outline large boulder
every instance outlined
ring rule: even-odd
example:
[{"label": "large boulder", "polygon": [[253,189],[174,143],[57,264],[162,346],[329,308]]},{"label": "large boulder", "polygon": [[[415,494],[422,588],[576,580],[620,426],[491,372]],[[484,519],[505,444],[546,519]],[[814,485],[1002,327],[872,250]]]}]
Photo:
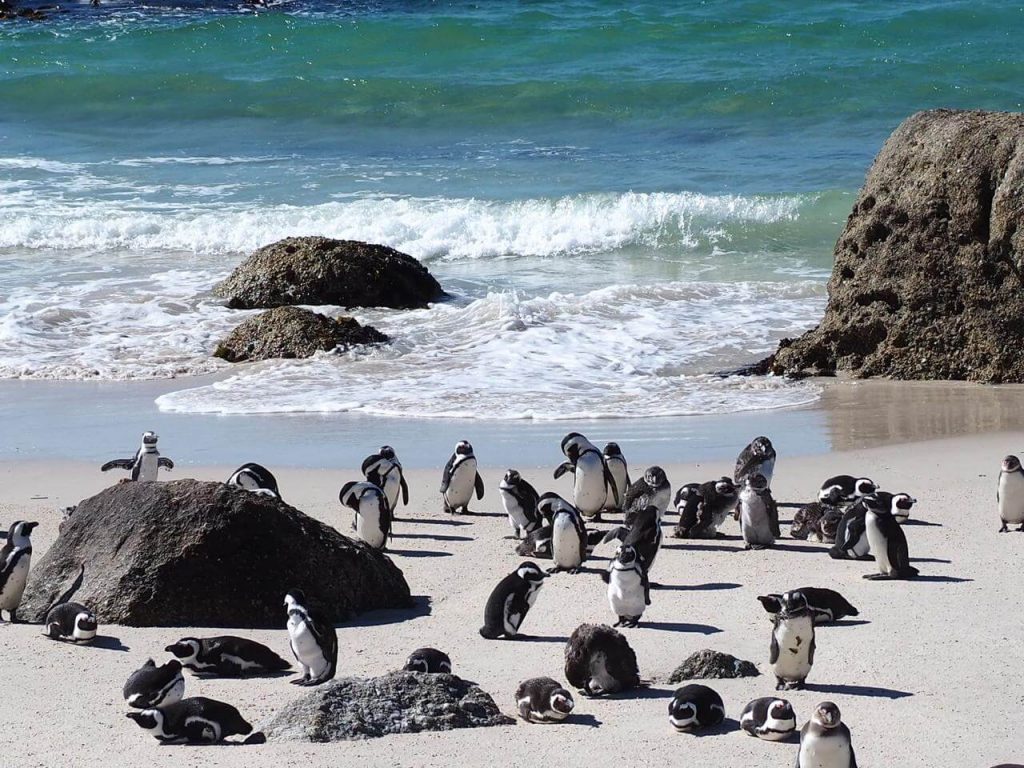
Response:
[{"label": "large boulder", "polygon": [[292,741],[325,742],[373,738],[393,734],[435,731],[514,724],[514,720],[501,713],[491,696],[474,684],[449,674],[430,674],[406,672],[395,672],[371,679],[342,678],[321,686],[283,708],[262,730],[269,741]]},{"label": "large boulder", "polygon": [[81,502],[64,524],[57,540],[33,567],[20,613],[27,619],[41,621],[48,607],[75,579],[84,564],[84,578],[73,599],[91,607],[101,622],[141,626],[283,627],[286,620],[283,597],[289,588],[299,588],[333,620],[340,621],[356,613],[374,609],[411,607],[410,589],[401,572],[386,556],[276,499],[220,483],[179,480],[168,482],[124,482]]},{"label": "large boulder", "polygon": [[216,294],[225,298],[229,307],[242,309],[267,308],[297,304],[354,307],[422,308],[447,296],[438,283],[423,265],[413,257],[382,245],[320,237],[299,237],[285,239],[258,249],[213,290]]},{"label": "large boulder", "polygon": [[775,373],[830,374],[843,369],[861,377],[884,376],[899,379],[955,379],[994,382],[1024,380],[1024,114],[939,110],[916,113],[898,127],[877,156],[835,248],[835,265],[828,285],[829,301],[821,325],[794,341],[784,341],[770,366]]},{"label": "large boulder", "polygon": [[758,676],[759,672],[753,663],[739,659],[729,654],[708,649],[704,649],[691,655],[678,667],[674,670],[669,679],[669,683],[676,683],[688,680],[699,679],[727,679]]},{"label": "large boulder", "polygon": [[351,317],[332,318],[303,308],[289,306],[275,308],[246,319],[218,344],[213,356],[232,362],[253,361],[275,358],[307,358],[320,351],[344,350],[354,346],[386,343],[390,338],[371,326],[364,326]]}]

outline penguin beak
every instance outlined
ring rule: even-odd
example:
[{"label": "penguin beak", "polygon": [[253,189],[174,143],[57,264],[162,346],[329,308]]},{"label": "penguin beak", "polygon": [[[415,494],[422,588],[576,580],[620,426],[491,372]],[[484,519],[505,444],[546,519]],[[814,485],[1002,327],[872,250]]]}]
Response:
[{"label": "penguin beak", "polygon": [[24,524],[23,529],[25,533],[30,533],[40,524],[37,522],[28,522]]}]

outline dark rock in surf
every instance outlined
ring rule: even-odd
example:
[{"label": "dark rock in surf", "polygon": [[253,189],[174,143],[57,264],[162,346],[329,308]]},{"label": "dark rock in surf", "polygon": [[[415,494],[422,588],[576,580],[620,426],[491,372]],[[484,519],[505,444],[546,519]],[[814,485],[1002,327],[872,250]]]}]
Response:
[{"label": "dark rock in surf", "polygon": [[370,326],[363,326],[351,317],[332,318],[300,307],[279,307],[247,319],[234,329],[216,348],[214,356],[233,362],[253,361],[277,358],[307,358],[320,351],[344,350],[356,346],[388,343],[389,337]]},{"label": "dark rock in surf", "polygon": [[236,309],[270,308],[289,305],[332,305],[348,307],[422,308],[447,296],[425,267],[413,257],[382,245],[320,237],[299,237],[285,239],[258,249],[213,290],[216,294],[227,299],[228,306]]},{"label": "dark rock in surf", "polygon": [[262,730],[269,741],[330,742],[374,738],[394,734],[449,730],[514,724],[514,720],[502,714],[491,696],[474,684],[449,674],[430,674],[399,671],[371,679],[342,678],[319,687],[283,708]]},{"label": "dark rock in surf", "polygon": [[841,369],[859,377],[883,376],[898,379],[946,379],[997,382],[1024,382],[1024,145],[1024,114],[938,110],[917,113],[898,126],[878,154],[835,248],[835,265],[828,285],[829,302],[821,325],[799,338],[781,345],[769,365],[774,373],[832,374]]},{"label": "dark rock in surf", "polygon": [[81,502],[64,524],[56,541],[32,570],[21,609],[24,618],[40,622],[48,608],[85,565],[84,577],[74,599],[91,607],[101,623],[142,626],[252,627],[281,628],[285,622],[284,595],[288,589],[299,588],[335,622],[372,609],[411,607],[412,599],[402,572],[386,556],[276,499],[220,483],[179,480],[168,482],[132,482],[115,485]]},{"label": "dark rock in surf", "polygon": [[676,683],[687,680],[698,679],[727,679],[758,676],[760,673],[753,663],[739,659],[731,655],[706,649],[697,652],[688,657],[672,674],[669,679],[669,683]]}]

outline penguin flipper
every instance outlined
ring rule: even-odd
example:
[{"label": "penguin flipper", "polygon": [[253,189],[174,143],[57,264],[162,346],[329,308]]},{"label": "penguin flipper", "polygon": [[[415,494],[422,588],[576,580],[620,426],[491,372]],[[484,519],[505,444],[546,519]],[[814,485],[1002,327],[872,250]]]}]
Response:
[{"label": "penguin flipper", "polygon": [[[774,627],[773,629],[770,644],[770,653],[769,662],[774,665],[779,660],[779,646],[775,634]],[[777,628],[777,617],[776,619],[775,625]]]},{"label": "penguin flipper", "polygon": [[475,490],[477,499],[480,500],[484,497],[484,482],[482,476],[477,472],[475,479]]},{"label": "penguin flipper", "polygon": [[781,531],[779,519],[778,505],[773,496],[769,493],[765,501],[769,519],[770,527],[772,534],[775,538],[781,538]]},{"label": "penguin flipper", "polygon": [[613,475],[606,461],[602,460],[603,470],[606,487],[606,489],[611,489],[616,507],[620,506],[622,501],[617,483],[616,483]]},{"label": "penguin flipper", "polygon": [[131,470],[135,463],[135,458],[130,459],[116,459],[107,462],[101,466],[101,471],[104,472],[114,469],[118,469]]},{"label": "penguin flipper", "polygon": [[443,470],[442,482],[440,488],[440,493],[444,493],[447,491],[450,484],[456,456],[454,453],[449,459]]},{"label": "penguin flipper", "polygon": [[850,755],[849,768],[858,768],[855,753],[854,748],[851,741],[848,735],[848,739]]},{"label": "penguin flipper", "polygon": [[554,479],[557,479],[567,472],[574,472],[575,467],[571,462],[567,461],[559,465],[554,471],[553,475]]},{"label": "penguin flipper", "polygon": [[173,470],[174,466],[173,461],[168,458],[162,456],[158,458],[158,467],[169,470]]},{"label": "penguin flipper", "polygon": [[816,635],[813,631],[813,622],[812,624],[812,634],[808,650],[808,664],[813,666],[815,652],[816,648]]},{"label": "penguin flipper", "polygon": [[644,591],[645,605],[651,605],[650,592],[650,584],[648,574],[646,568],[641,567],[640,571],[641,573],[641,581]]},{"label": "penguin flipper", "polygon": [[400,470],[400,485],[401,487],[403,504],[408,507],[409,501],[409,491],[408,486],[403,473],[402,475]]}]

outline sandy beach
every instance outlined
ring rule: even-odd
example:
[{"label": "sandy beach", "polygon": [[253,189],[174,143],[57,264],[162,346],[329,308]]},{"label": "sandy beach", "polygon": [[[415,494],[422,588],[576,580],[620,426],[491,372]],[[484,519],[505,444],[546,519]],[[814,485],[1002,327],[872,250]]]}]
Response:
[{"label": "sandy beach", "polygon": [[[791,766],[797,746],[762,742],[740,731],[736,722],[747,700],[774,692],[767,661],[770,625],[756,595],[807,585],[839,589],[860,611],[860,617],[818,630],[817,654],[807,690],[788,693],[801,724],[820,700],[835,700],[850,727],[860,766],[984,766],[1020,760],[1024,747],[1012,714],[1020,705],[1021,634],[1024,628],[1014,577],[1024,536],[997,533],[994,491],[1000,458],[1021,450],[1024,432],[1005,432],[796,458],[780,455],[773,490],[781,502],[807,501],[823,478],[838,472],[866,473],[888,490],[911,492],[919,502],[906,529],[911,556],[923,577],[909,582],[864,582],[872,563],[831,561],[821,546],[784,538],[773,551],[743,552],[735,523],[727,522],[725,541],[667,540],[652,576],[659,583],[640,628],[625,630],[650,688],[608,699],[577,698],[576,714],[566,724],[508,726],[323,745],[274,744],[246,747],[162,747],[125,718],[120,686],[150,656],[162,662],[164,645],[188,634],[215,635],[218,629],[102,627],[101,634],[118,639],[85,648],[41,638],[38,626],[0,626],[0,652],[5,662],[0,714],[5,727],[4,766],[179,765],[181,761],[212,766],[361,763],[374,765],[553,764],[621,765],[623,760],[726,766]],[[374,612],[339,626],[339,675],[370,676],[400,667],[410,650],[432,644],[451,654],[456,674],[479,683],[510,716],[515,685],[528,676],[549,675],[563,680],[564,640],[582,622],[613,622],[603,584],[594,571],[549,579],[523,627],[531,641],[486,641],[477,634],[485,599],[496,582],[519,563],[496,490],[504,466],[482,471],[488,489],[477,516],[449,519],[440,512],[437,470],[410,471],[411,508],[401,510],[390,553],[417,597],[417,608],[407,612]],[[38,559],[56,537],[60,509],[114,481],[90,464],[0,463],[0,520],[35,519],[41,524],[33,538]],[[710,682],[727,704],[727,727],[714,735],[696,737],[672,732],[666,717],[670,673],[687,655],[706,647],[756,662],[763,675],[756,678]],[[187,679],[187,695],[203,695],[233,703],[256,726],[301,693],[283,678],[234,681]],[[336,500],[337,490],[354,472],[285,469],[277,473],[286,499],[305,512],[347,532],[350,518]],[[673,486],[730,472],[731,462],[664,465]],[[242,632],[288,656],[283,610],[281,631]],[[550,467],[519,467],[539,488],[566,491],[562,481],[550,482]],[[224,478],[231,467],[185,467],[166,477]],[[557,446],[550,446],[551,465],[557,464]],[[591,569],[603,567],[604,558],[595,556]]]}]

